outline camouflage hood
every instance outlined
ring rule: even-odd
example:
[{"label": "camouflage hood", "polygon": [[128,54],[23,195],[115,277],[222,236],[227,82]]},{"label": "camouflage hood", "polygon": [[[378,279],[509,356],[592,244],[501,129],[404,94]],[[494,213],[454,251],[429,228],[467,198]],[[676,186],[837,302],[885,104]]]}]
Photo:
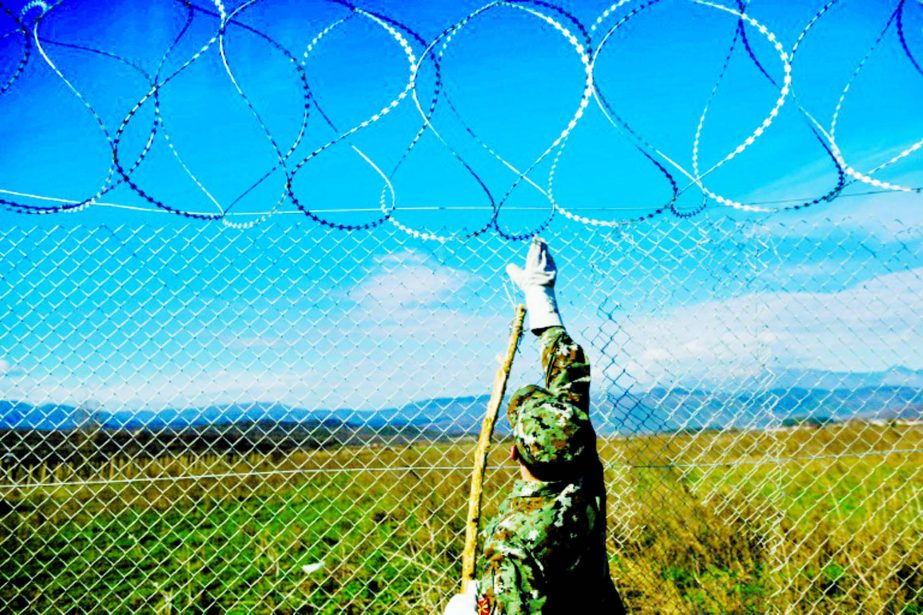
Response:
[{"label": "camouflage hood", "polygon": [[588,414],[576,406],[559,400],[545,389],[536,385],[529,385],[514,392],[508,410],[508,414],[517,450],[522,460],[540,479],[555,480],[569,473],[570,469],[576,467],[596,438]]}]

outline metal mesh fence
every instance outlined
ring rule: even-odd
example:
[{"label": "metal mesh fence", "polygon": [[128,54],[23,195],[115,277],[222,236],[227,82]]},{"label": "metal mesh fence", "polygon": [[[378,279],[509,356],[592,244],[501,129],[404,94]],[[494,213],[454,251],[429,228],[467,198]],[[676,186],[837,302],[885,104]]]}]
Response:
[{"label": "metal mesh fence", "polygon": [[[389,226],[348,234],[311,225],[274,222],[246,231],[206,225],[81,226],[41,221],[0,230],[0,405],[2,476],[0,483],[0,610],[8,612],[437,612],[457,586],[471,453],[512,311],[502,268],[522,256],[522,245],[487,235],[456,243],[422,243]],[[883,239],[847,219],[737,221],[705,216],[695,220],[663,220],[605,232],[560,224],[546,235],[561,269],[559,296],[568,330],[585,346],[594,367],[593,418],[608,475],[610,571],[633,612],[916,612],[923,608],[923,372],[913,370],[923,364],[923,228],[903,225]],[[501,424],[487,479],[487,516],[493,513],[514,476]],[[511,379],[512,388],[538,379],[536,343],[526,336]]]}]

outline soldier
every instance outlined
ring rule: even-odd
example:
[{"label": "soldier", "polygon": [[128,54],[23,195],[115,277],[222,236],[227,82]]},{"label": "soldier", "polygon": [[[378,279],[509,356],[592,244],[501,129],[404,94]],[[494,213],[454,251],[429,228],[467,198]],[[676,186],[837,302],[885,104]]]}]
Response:
[{"label": "soldier", "polygon": [[507,412],[514,435],[511,458],[520,464],[520,478],[486,531],[482,571],[476,583],[469,583],[466,593],[453,596],[444,615],[548,614],[565,612],[608,615],[626,612],[609,575],[606,548],[606,498],[602,467],[596,449],[596,436],[589,417],[590,366],[581,347],[572,340],[562,325],[554,294],[556,267],[544,241],[536,237],[531,244],[524,269],[509,264],[507,272],[524,293],[532,332],[539,337],[546,387],[529,385],[514,392]]}]

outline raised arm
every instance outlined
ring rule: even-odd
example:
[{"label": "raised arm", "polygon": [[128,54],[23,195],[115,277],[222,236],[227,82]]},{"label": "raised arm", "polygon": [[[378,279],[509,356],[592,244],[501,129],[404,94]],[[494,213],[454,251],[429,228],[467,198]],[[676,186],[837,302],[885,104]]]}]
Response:
[{"label": "raised arm", "polygon": [[547,328],[540,337],[542,363],[545,375],[545,387],[556,398],[576,406],[585,412],[589,412],[591,372],[589,363],[581,346],[574,341],[562,326]]},{"label": "raised arm", "polygon": [[545,241],[535,236],[532,242],[523,268],[511,263],[506,269],[511,278],[523,291],[528,311],[529,325],[533,333],[540,337],[542,364],[545,375],[545,387],[549,393],[562,401],[573,404],[585,412],[589,411],[590,366],[581,347],[570,337],[564,328],[558,309],[554,289],[557,277],[557,267]]}]

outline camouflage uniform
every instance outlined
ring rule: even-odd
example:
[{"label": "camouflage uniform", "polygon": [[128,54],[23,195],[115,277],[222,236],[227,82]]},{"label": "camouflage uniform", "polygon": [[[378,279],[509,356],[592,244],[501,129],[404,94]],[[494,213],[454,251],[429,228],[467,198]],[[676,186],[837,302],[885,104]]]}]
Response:
[{"label": "camouflage uniform", "polygon": [[482,573],[478,580],[478,614],[539,614],[560,613],[617,614],[625,611],[609,576],[605,543],[606,529],[605,490],[602,467],[596,451],[596,437],[589,418],[590,367],[582,350],[561,327],[550,327],[541,334],[542,363],[545,371],[546,388],[530,385],[514,393],[508,411],[519,455],[541,481],[517,480],[512,492],[502,505],[498,517],[489,524],[483,554]]}]

